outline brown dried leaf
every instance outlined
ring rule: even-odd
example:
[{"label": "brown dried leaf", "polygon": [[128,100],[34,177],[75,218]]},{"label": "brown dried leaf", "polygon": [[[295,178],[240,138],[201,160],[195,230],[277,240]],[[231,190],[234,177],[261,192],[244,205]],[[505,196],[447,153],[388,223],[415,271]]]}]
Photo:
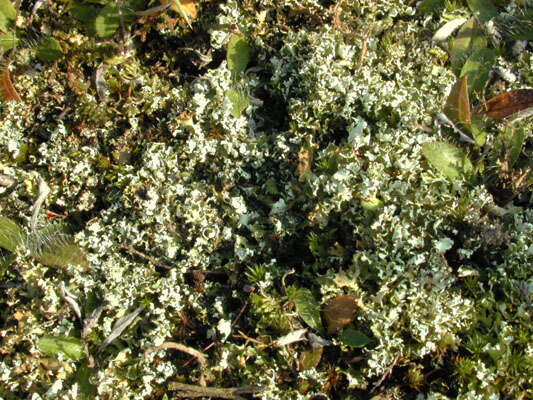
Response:
[{"label": "brown dried leaf", "polygon": [[305,150],[301,150],[298,154],[298,158],[297,175],[301,176],[305,174],[310,171],[310,151],[306,149]]},{"label": "brown dried leaf", "polygon": [[533,89],[520,89],[507,92],[494,97],[478,108],[477,112],[494,119],[502,119],[514,114],[528,109],[533,107]]},{"label": "brown dried leaf", "polygon": [[298,366],[300,371],[308,370],[316,367],[319,363],[322,356],[323,351],[323,347],[315,348],[311,347],[301,352],[298,361]]},{"label": "brown dried leaf", "polygon": [[325,307],[324,314],[328,328],[328,334],[332,334],[350,323],[352,320],[357,308],[356,301],[356,296],[352,295],[342,295],[331,300]]},{"label": "brown dried leaf", "polygon": [[9,63],[7,63],[3,69],[0,75],[0,92],[2,97],[5,102],[11,101],[20,102],[22,101],[15,88],[14,87],[10,78],[9,69]]},{"label": "brown dried leaf", "polygon": [[447,99],[444,109],[444,113],[455,123],[461,122],[467,126],[471,125],[470,103],[469,101],[467,77],[466,75],[457,80],[452,89]]}]

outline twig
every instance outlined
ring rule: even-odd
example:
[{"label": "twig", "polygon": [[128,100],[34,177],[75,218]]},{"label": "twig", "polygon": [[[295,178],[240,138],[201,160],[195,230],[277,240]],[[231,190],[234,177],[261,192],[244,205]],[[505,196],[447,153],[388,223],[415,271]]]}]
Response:
[{"label": "twig", "polygon": [[374,393],[378,387],[382,386],[381,385],[387,377],[391,375],[392,370],[397,363],[400,357],[400,353],[398,353],[393,362],[387,369],[384,373],[380,379],[374,386],[370,392],[370,393]]},{"label": "twig", "polygon": [[173,342],[166,342],[158,346],[154,346],[149,348],[145,350],[144,354],[145,358],[149,353],[156,351],[162,350],[173,349],[186,353],[195,357],[202,366],[204,366],[207,364],[206,355],[203,353],[197,350],[179,343]]},{"label": "twig", "polygon": [[256,288],[252,288],[247,299],[245,303],[232,323],[231,325],[232,329],[238,321],[242,315],[246,307],[248,306],[251,295],[254,293],[255,289]]},{"label": "twig", "polygon": [[[245,340],[247,342],[255,343],[255,344],[267,347],[271,346],[256,339],[252,338],[248,336],[244,333],[241,331],[239,330],[237,331],[239,335],[234,335],[234,337],[241,338]],[[247,344],[246,342],[245,345]]]},{"label": "twig", "polygon": [[133,255],[135,255],[141,258],[151,262],[154,265],[158,267],[170,270],[172,267],[168,265],[164,264],[160,262],[154,258],[143,253],[129,246],[125,246],[123,245],[118,247],[120,250],[124,250]]},{"label": "twig", "polygon": [[[210,349],[215,345],[215,342],[213,342],[207,346],[202,350],[204,353]],[[183,367],[185,367],[198,357],[194,356],[192,358],[188,360],[184,365],[183,363]]]},{"label": "twig", "polygon": [[135,14],[136,16],[143,17],[150,16],[159,12],[164,11],[171,6],[170,2],[156,6],[150,8],[142,11],[136,11]]},{"label": "twig", "polygon": [[246,400],[240,395],[245,394],[257,394],[264,390],[264,388],[253,386],[248,386],[232,388],[223,388],[203,387],[195,385],[184,384],[176,382],[170,382],[168,389],[172,391],[179,391],[174,395],[177,397],[188,397],[192,398],[203,397],[208,397],[239,400]]}]

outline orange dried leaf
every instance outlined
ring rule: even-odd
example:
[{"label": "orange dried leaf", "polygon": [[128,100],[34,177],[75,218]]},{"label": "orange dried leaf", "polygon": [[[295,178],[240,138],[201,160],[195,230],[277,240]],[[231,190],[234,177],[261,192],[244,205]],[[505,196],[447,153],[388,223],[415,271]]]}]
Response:
[{"label": "orange dried leaf", "polygon": [[0,92],[2,97],[5,102],[11,101],[20,102],[22,101],[11,81],[9,71],[9,63],[4,67],[0,76]]},{"label": "orange dried leaf", "polygon": [[471,123],[470,104],[469,100],[468,89],[467,76],[458,79],[454,85],[447,99],[444,109],[444,113],[455,123],[460,122],[470,127]]},{"label": "orange dried leaf", "polygon": [[507,92],[494,97],[489,100],[479,108],[478,112],[494,119],[502,119],[514,114],[528,109],[533,107],[533,89],[520,89]]},{"label": "orange dried leaf", "polygon": [[[196,3],[194,0],[179,0],[182,9],[187,15],[189,17],[193,19],[196,18],[197,14]],[[181,12],[177,6],[173,3],[171,7],[175,12],[181,13]]]},{"label": "orange dried leaf", "polygon": [[333,298],[327,305],[324,310],[324,314],[328,328],[328,334],[332,334],[349,324],[352,320],[355,314],[357,308],[356,301],[356,296],[352,295],[344,295]]}]

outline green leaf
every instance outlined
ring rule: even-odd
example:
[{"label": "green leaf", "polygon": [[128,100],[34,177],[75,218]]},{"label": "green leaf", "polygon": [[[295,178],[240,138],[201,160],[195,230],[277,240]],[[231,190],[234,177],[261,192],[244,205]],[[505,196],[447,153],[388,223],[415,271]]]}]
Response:
[{"label": "green leaf", "polygon": [[57,40],[51,37],[45,37],[39,41],[36,51],[36,56],[42,61],[54,61],[60,58],[64,54],[59,43]]},{"label": "green leaf", "polygon": [[348,346],[358,348],[366,346],[371,340],[366,335],[359,331],[349,328],[346,329],[340,334],[339,339],[342,343]]},{"label": "green leaf", "polygon": [[85,23],[89,23],[93,21],[98,15],[101,9],[100,7],[95,6],[88,4],[82,3],[84,4],[73,4],[69,10],[72,16],[73,17],[81,22]]},{"label": "green leaf", "polygon": [[0,216],[0,247],[1,247],[13,253],[17,247],[22,241],[24,236],[20,228],[17,223],[6,217]]},{"label": "green leaf", "polygon": [[78,399],[82,400],[89,399],[93,399],[97,398],[97,387],[91,383],[90,378],[96,374],[96,370],[92,368],[89,368],[86,361],[83,361],[81,366],[77,370],[74,376],[74,380],[79,386],[80,393]]},{"label": "green leaf", "polygon": [[4,279],[5,274],[17,256],[13,253],[7,253],[5,254],[0,254],[0,280]]},{"label": "green leaf", "polygon": [[487,47],[487,39],[482,28],[476,18],[472,17],[461,27],[455,39],[451,43],[450,56],[452,69],[458,76],[465,62],[471,54],[482,49]]},{"label": "green leaf", "polygon": [[228,68],[231,72],[233,77],[235,78],[239,77],[246,68],[251,58],[252,53],[252,49],[248,42],[243,36],[233,35],[228,44],[227,49],[227,60]]},{"label": "green leaf", "polygon": [[287,293],[289,300],[293,302],[300,317],[312,328],[319,331],[322,331],[322,324],[320,316],[319,305],[310,290],[305,288],[298,288],[294,286],[287,287]]},{"label": "green leaf", "polygon": [[229,89],[226,91],[226,95],[230,101],[232,105],[231,112],[234,118],[239,118],[243,111],[247,108],[250,103],[249,97],[234,89]]},{"label": "green leaf", "polygon": [[[526,136],[526,129],[523,127],[517,128],[513,130],[511,138],[510,146],[508,155],[509,163],[509,167],[513,167],[517,162],[521,152]],[[512,128],[508,127],[507,130]]]},{"label": "green leaf", "polygon": [[468,5],[472,12],[481,22],[485,22],[498,15],[497,9],[491,0],[467,0]]},{"label": "green leaf", "polygon": [[57,225],[49,225],[38,232],[33,234],[28,237],[27,245],[32,256],[39,260],[42,264],[53,267],[66,267],[70,265],[79,266],[85,269],[89,266],[86,256],[80,248],[72,242],[72,238],[68,235],[62,232],[62,227]]},{"label": "green leaf", "polygon": [[41,352],[48,355],[57,355],[61,353],[68,358],[76,361],[81,359],[84,357],[83,346],[78,338],[63,336],[45,336],[39,339],[38,346]]},{"label": "green leaf", "polygon": [[10,0],[0,0],[0,30],[7,34],[12,28],[13,30],[17,14]]},{"label": "green leaf", "polygon": [[477,114],[473,114],[470,129],[472,136],[478,146],[482,146],[486,143],[487,134],[485,126],[485,121]]},{"label": "green leaf", "polygon": [[502,17],[496,19],[496,25],[506,40],[512,41],[519,40],[533,40],[533,9],[527,9],[525,8],[514,15]]},{"label": "green leaf", "polygon": [[[14,38],[13,34],[11,33],[8,33],[4,34],[0,34],[0,48],[4,51],[6,51],[12,48],[13,48]],[[18,39],[17,42],[18,44]]]},{"label": "green leaf", "polygon": [[443,0],[421,0],[423,1],[419,4],[417,8],[423,13],[435,13],[439,11],[439,9],[443,8],[444,6],[445,1]]},{"label": "green leaf", "polygon": [[375,211],[383,207],[383,202],[375,196],[370,198],[364,199],[361,200],[361,207],[366,210],[369,211]]},{"label": "green leaf", "polygon": [[484,48],[472,54],[467,60],[462,68],[460,77],[468,76],[468,87],[469,93],[473,93],[474,91],[481,92],[484,88],[489,76],[491,70],[496,58],[496,52],[492,49]]},{"label": "green leaf", "polygon": [[117,8],[115,4],[108,4],[100,10],[94,21],[95,30],[98,36],[102,38],[106,38],[112,36],[120,26],[120,16]]},{"label": "green leaf", "polygon": [[428,143],[425,143],[422,148],[422,153],[434,167],[450,179],[454,179],[461,175],[472,171],[473,167],[470,161],[460,149],[450,144],[443,142],[432,142]]}]

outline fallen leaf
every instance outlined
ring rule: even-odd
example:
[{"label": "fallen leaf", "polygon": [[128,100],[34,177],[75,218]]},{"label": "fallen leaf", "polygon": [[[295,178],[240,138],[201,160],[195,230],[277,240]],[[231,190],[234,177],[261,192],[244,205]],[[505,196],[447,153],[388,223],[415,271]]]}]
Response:
[{"label": "fallen leaf", "polygon": [[305,340],[307,336],[305,336],[308,331],[308,329],[300,329],[291,332],[281,337],[275,342],[276,346],[281,347],[301,341]]},{"label": "fallen leaf", "polygon": [[357,309],[356,300],[356,296],[352,295],[343,295],[334,298],[327,304],[324,310],[324,314],[328,328],[328,334],[332,334],[350,323]]},{"label": "fallen leaf", "polygon": [[297,175],[301,176],[309,172],[310,170],[310,151],[307,149],[303,149],[305,150],[301,150],[298,154],[298,158]]},{"label": "fallen leaf", "polygon": [[342,343],[348,346],[358,348],[363,347],[371,341],[364,333],[349,328],[343,331],[340,336],[339,339]]},{"label": "fallen leaf", "polygon": [[432,38],[432,41],[444,41],[448,39],[448,37],[452,35],[458,28],[464,24],[468,20],[465,18],[457,18],[448,22],[436,31]]},{"label": "fallen leaf", "polygon": [[20,102],[22,101],[15,88],[14,87],[12,82],[10,78],[9,69],[9,63],[7,63],[2,71],[0,75],[0,90],[2,97],[5,102],[11,101]]},{"label": "fallen leaf", "polygon": [[300,371],[308,370],[316,367],[319,363],[322,356],[323,351],[323,347],[313,348],[311,347],[301,352],[298,361],[298,366]]},{"label": "fallen leaf", "polygon": [[470,103],[469,101],[467,76],[466,75],[458,79],[452,88],[445,105],[444,110],[445,115],[449,117],[454,123],[460,122],[467,126],[471,125]]},{"label": "fallen leaf", "polygon": [[477,112],[494,119],[502,119],[519,112],[523,112],[533,107],[533,89],[518,89],[520,90],[515,90],[504,93],[492,98],[478,108]]}]

